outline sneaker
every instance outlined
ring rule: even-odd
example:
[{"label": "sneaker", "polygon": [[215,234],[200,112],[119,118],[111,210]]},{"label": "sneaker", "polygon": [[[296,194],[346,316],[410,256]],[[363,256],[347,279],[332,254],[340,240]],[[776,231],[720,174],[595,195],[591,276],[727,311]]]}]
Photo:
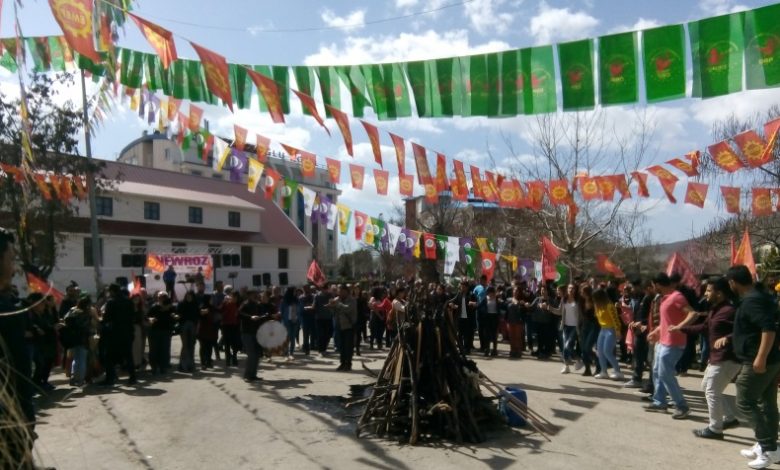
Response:
[{"label": "sneaker", "polygon": [[625,376],[622,373],[618,372],[619,373],[611,373],[607,376],[612,380],[625,380]]},{"label": "sneaker", "polygon": [[637,381],[633,379],[631,379],[622,386],[626,388],[631,388],[638,389],[642,387],[642,383]]},{"label": "sneaker", "polygon": [[575,364],[575,371],[579,371],[580,370],[584,367],[584,362],[583,364],[582,360],[577,360]]},{"label": "sneaker", "polygon": [[592,376],[595,379],[605,379],[609,378],[607,374],[602,372],[599,373]]},{"label": "sneaker", "polygon": [[664,405],[658,404],[654,402],[649,404],[644,407],[645,411],[650,412],[666,412],[668,408]]},{"label": "sneaker", "polygon": [[746,458],[753,459],[757,458],[761,453],[762,451],[759,443],[755,443],[751,448],[747,449],[742,449],[740,452],[741,455]]},{"label": "sneaker", "polygon": [[570,373],[570,369],[568,365],[564,365],[560,372],[562,374],[568,374]]},{"label": "sneaker", "polygon": [[753,460],[748,463],[748,467],[755,469],[762,469],[767,468],[772,465],[774,459],[770,456],[770,452],[764,452],[759,455]]},{"label": "sneaker", "polygon": [[687,408],[679,408],[673,413],[672,417],[673,419],[678,420],[686,419],[689,415],[691,411]]},{"label": "sneaker", "polygon": [[708,427],[704,427],[706,428],[693,430],[693,434],[697,437],[701,438],[708,439],[722,440],[724,437],[723,433],[718,433],[713,431]]}]

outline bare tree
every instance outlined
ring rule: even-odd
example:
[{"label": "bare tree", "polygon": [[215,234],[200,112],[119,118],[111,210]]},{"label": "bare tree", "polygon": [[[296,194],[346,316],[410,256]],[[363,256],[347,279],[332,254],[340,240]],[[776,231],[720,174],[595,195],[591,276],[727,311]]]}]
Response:
[{"label": "bare tree", "polygon": [[[652,152],[651,144],[656,124],[648,110],[636,110],[630,118],[611,119],[603,110],[591,112],[541,115],[520,132],[532,143],[532,155],[520,154],[512,137],[504,134],[503,139],[510,153],[509,161],[514,175],[522,181],[537,180],[546,182],[550,180],[565,180],[572,182],[580,175],[596,176],[601,175],[625,174],[629,183],[631,173],[644,165]],[[573,194],[577,212],[576,218],[570,217],[570,207],[546,203],[534,216],[537,223],[532,225],[512,223],[514,231],[531,229],[535,236],[546,234],[562,251],[562,260],[574,273],[581,272],[592,262],[592,257],[586,256],[589,246],[597,241],[614,240],[617,232],[625,235],[628,229],[637,230],[642,226],[631,221],[642,214],[638,204],[628,204],[622,199],[612,202],[584,200],[576,190]],[[612,231],[616,223],[621,223],[620,231]]]}]

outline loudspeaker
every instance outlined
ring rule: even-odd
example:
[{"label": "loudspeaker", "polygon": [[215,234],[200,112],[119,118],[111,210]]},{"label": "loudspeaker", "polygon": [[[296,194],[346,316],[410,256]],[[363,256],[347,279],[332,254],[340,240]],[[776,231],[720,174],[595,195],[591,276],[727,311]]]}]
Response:
[{"label": "loudspeaker", "polygon": [[263,285],[265,286],[269,286],[272,284],[271,279],[271,274],[269,273],[263,273],[262,275]]},{"label": "loudspeaker", "polygon": [[132,266],[135,267],[144,267],[145,265],[146,260],[146,256],[141,254],[134,254],[136,255],[132,255]]},{"label": "loudspeaker", "polygon": [[231,256],[228,254],[223,254],[222,257],[222,266],[231,266]]},{"label": "loudspeaker", "polygon": [[134,267],[133,264],[133,255],[127,254],[122,254],[121,257],[121,265],[123,268],[127,268]]},{"label": "loudspeaker", "polygon": [[241,262],[240,255],[236,254],[232,254],[234,255],[231,255],[231,260],[232,266],[240,266],[241,264]]},{"label": "loudspeaker", "polygon": [[262,276],[258,274],[259,275],[253,275],[252,278],[252,284],[254,287],[261,286],[262,284]]},{"label": "loudspeaker", "polygon": [[287,286],[288,284],[288,273],[286,272],[280,272],[279,275],[279,285],[283,286]]}]

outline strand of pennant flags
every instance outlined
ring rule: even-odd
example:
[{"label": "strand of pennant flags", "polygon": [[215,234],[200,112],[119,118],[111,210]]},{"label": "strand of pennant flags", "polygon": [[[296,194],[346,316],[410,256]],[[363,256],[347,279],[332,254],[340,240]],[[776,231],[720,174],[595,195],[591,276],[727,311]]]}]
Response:
[{"label": "strand of pennant flags", "polygon": [[[397,63],[305,67],[255,65],[250,69],[272,79],[283,91],[280,111],[268,103],[268,110],[289,114],[287,86],[291,69],[303,94],[312,96],[318,84],[323,103],[334,108],[341,108],[340,87],[344,86],[350,93],[353,115],[362,118],[365,107],[371,107],[381,120],[412,116],[412,101],[418,117],[477,116],[497,117],[556,112],[558,108],[558,84],[561,89],[561,106],[564,111],[594,108],[595,104],[609,105],[639,102],[640,82],[644,82],[645,100],[649,103],[686,97],[687,58],[690,52],[690,65],[693,78],[692,96],[704,98],[742,91],[745,71],[744,88],[750,90],[780,85],[780,46],[780,4],[694,21],[557,44],[466,56]],[[172,32],[133,13],[126,12],[149,41],[157,56],[130,50],[121,50],[123,85],[139,88],[143,75],[149,76],[156,89],[167,89],[166,94],[197,101],[215,103],[215,98],[222,99],[226,106],[248,107],[252,77],[240,66],[229,64],[220,56],[193,44],[202,63],[178,59]],[[92,38],[92,0],[50,0],[50,4],[69,44],[83,57],[83,65],[99,73],[104,41],[110,41],[109,27],[101,16],[97,33],[100,46],[96,52]],[[43,53],[53,44],[43,42],[32,46]],[[85,13],[81,15],[67,15],[73,10]],[[208,91],[202,86],[204,77]]]},{"label": "strand of pennant flags", "polygon": [[24,184],[26,174],[32,182],[33,181],[44,199],[48,201],[58,200],[67,205],[74,198],[84,201],[87,197],[86,179],[80,175],[59,175],[51,171],[36,170],[30,171],[24,169],[16,166],[0,163],[0,184],[10,181],[16,184]]}]

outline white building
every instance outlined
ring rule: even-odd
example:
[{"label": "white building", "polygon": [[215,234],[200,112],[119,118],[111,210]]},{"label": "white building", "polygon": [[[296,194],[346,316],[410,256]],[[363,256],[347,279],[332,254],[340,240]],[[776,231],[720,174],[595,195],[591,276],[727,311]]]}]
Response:
[{"label": "white building", "polygon": [[[194,144],[184,153],[175,141],[160,132],[148,133],[144,132],[142,136],[128,144],[119,154],[117,161],[126,164],[177,172],[209,179],[226,181],[230,179],[230,164],[226,164],[221,172],[214,171],[212,156],[203,161]],[[338,255],[338,230],[328,230],[325,224],[314,223],[303,213],[303,197],[299,194],[292,202],[291,206],[285,211],[292,221],[313,245],[312,255],[316,258],[327,276],[334,276]],[[317,166],[314,179],[304,179],[301,173],[300,164],[274,152],[268,152],[267,157],[267,164],[285,177],[328,197],[332,202],[336,202],[341,192],[330,181],[326,167]],[[250,154],[255,150],[253,145],[247,143],[247,150]],[[244,171],[240,173],[242,182],[246,182],[246,175]]]},{"label": "white building", "polygon": [[[114,162],[105,162],[103,173],[106,179],[119,181],[97,196],[97,213],[100,231],[102,282],[107,283],[134,275],[149,274],[144,267],[146,253],[180,253],[212,255],[214,267],[213,281],[220,280],[236,286],[285,285],[299,285],[306,282],[306,272],[312,256],[312,244],[276,204],[265,199],[262,193],[249,193],[245,185],[222,180]],[[73,280],[88,290],[94,290],[93,264],[89,223],[89,204],[85,201],[78,203],[78,215],[70,229],[51,279],[60,287]]]}]

